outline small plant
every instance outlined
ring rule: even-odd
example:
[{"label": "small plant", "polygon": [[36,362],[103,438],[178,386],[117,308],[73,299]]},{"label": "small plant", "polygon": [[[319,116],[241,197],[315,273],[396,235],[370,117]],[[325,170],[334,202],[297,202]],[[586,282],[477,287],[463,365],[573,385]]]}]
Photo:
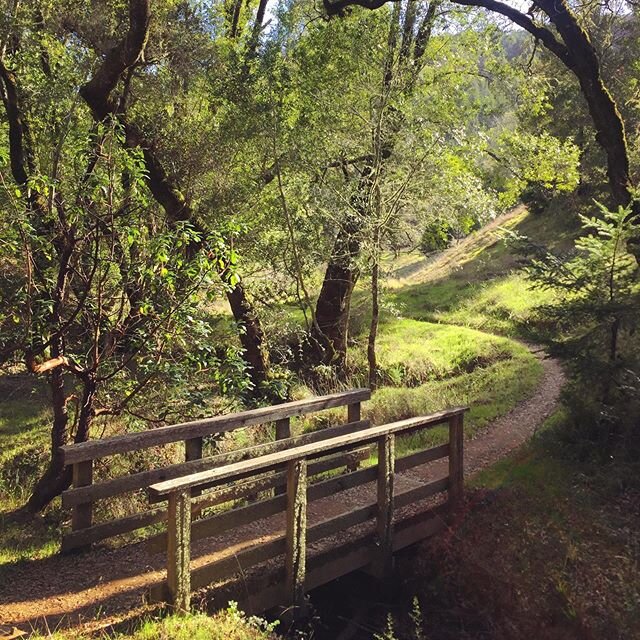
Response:
[{"label": "small plant", "polygon": [[412,603],[412,609],[410,613],[410,618],[413,625],[413,640],[427,640],[423,630],[424,628],[424,621],[418,597],[414,596]]},{"label": "small plant", "polygon": [[395,634],[394,623],[392,615],[389,613],[386,618],[386,625],[384,630],[382,634],[374,634],[374,640],[398,640]]}]

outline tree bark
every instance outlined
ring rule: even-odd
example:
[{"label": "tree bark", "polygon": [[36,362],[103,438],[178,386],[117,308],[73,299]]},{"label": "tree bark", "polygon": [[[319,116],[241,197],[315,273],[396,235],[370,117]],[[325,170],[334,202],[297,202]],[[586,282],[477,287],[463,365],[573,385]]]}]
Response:
[{"label": "tree bark", "polygon": [[227,297],[234,317],[238,326],[240,339],[244,352],[244,359],[248,365],[250,377],[256,394],[260,394],[263,383],[267,380],[269,363],[263,330],[243,287],[240,282],[227,292]]},{"label": "tree bark", "polygon": [[377,369],[376,343],[379,323],[379,257],[376,252],[373,258],[373,262],[371,280],[371,319],[368,339],[367,352],[369,371],[368,379],[369,387],[372,391],[376,389],[378,380]]},{"label": "tree bark", "polygon": [[44,473],[35,484],[31,495],[25,506],[25,510],[30,513],[37,513],[43,509],[57,496],[70,486],[72,477],[72,467],[65,467],[58,448],[68,443],[68,424],[69,418],[66,403],[66,396],[64,386],[64,371],[62,367],[57,367],[50,374],[49,384],[51,391],[51,399],[54,416],[51,431],[51,455],[49,463]]}]

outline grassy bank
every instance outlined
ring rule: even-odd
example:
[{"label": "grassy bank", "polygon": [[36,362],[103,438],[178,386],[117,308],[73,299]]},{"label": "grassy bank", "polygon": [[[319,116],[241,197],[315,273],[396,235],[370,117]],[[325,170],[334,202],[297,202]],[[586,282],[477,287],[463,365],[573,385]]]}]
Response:
[{"label": "grassy bank", "polygon": [[[277,637],[274,631],[277,625],[269,624],[259,618],[247,616],[232,603],[229,608],[214,615],[196,614],[180,616],[174,615],[163,618],[143,621],[130,631],[111,634],[103,637],[112,640],[275,640]],[[33,640],[88,640],[96,636],[68,630],[69,631],[55,631],[49,634],[32,636]]]}]

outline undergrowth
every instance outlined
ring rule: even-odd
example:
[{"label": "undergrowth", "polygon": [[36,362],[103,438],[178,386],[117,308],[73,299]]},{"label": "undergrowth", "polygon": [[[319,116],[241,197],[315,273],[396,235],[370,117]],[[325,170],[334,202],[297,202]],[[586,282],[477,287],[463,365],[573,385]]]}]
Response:
[{"label": "undergrowth", "polygon": [[[101,640],[275,640],[277,637],[275,633],[276,624],[268,623],[261,618],[245,615],[233,602],[228,608],[213,615],[199,614],[173,615],[159,619],[152,619],[141,622],[132,632],[103,635]],[[70,630],[62,630],[43,635],[30,636],[35,640],[86,640],[97,637]]]}]

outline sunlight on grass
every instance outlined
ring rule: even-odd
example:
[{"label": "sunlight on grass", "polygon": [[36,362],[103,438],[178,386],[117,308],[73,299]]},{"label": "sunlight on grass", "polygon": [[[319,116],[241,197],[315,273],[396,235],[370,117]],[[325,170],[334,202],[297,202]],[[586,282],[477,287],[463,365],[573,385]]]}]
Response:
[{"label": "sunlight on grass", "polygon": [[[379,424],[416,416],[429,414],[447,407],[458,406],[470,406],[471,410],[465,418],[465,434],[467,438],[474,436],[498,417],[503,415],[534,392],[539,382],[543,372],[541,363],[522,346],[520,352],[512,358],[441,381],[433,381],[414,388],[404,388],[384,387],[377,391],[366,407],[365,416],[375,424]],[[413,450],[445,442],[448,436],[447,427],[439,427],[399,440],[399,451]]]},{"label": "sunlight on grass", "polygon": [[[213,615],[195,614],[180,616],[169,616],[165,618],[143,621],[138,628],[129,633],[118,633],[107,636],[115,640],[269,640],[275,638],[274,625],[268,624],[262,619],[245,615],[232,604],[228,608]],[[94,636],[71,630],[59,630],[47,635],[30,635],[35,640],[85,640]]]}]

